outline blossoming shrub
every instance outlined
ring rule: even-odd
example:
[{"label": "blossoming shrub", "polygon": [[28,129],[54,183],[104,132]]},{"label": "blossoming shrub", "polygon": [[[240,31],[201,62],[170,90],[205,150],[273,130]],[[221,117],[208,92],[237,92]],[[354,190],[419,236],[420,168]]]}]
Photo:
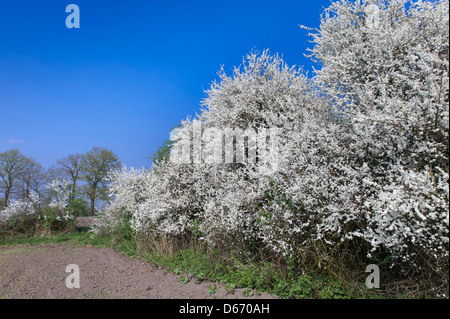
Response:
[{"label": "blossoming shrub", "polygon": [[3,236],[16,233],[24,233],[28,235],[34,235],[41,232],[46,233],[56,231],[66,231],[73,230],[75,226],[75,219],[68,209],[68,181],[55,180],[47,187],[54,192],[54,197],[52,201],[49,205],[44,205],[39,197],[37,193],[32,192],[25,198],[19,199],[10,203],[6,208],[0,211],[0,231]]},{"label": "blossoming shrub", "polygon": [[[321,227],[321,232],[330,235],[336,232],[334,228],[327,230],[331,225],[340,225],[338,240],[359,237],[370,243],[372,253],[381,249],[387,250],[397,263],[403,261],[407,266],[422,267],[426,264],[437,270],[442,263],[448,265],[448,161],[449,89],[448,70],[449,26],[448,1],[414,1],[396,0],[386,1],[367,0],[333,2],[322,17],[320,29],[312,34],[314,46],[311,56],[322,64],[322,68],[316,71],[316,80],[329,103],[331,112],[339,124],[335,135],[344,152],[340,157],[343,164],[337,169],[348,175],[341,174],[341,193],[355,197],[346,201],[348,208],[329,213]],[[353,224],[350,231],[344,225],[349,222]]]},{"label": "blossoming shrub", "polygon": [[[263,231],[263,223],[255,223],[262,220],[260,212],[254,209],[259,201],[270,188],[270,182],[275,179],[282,179],[289,175],[289,163],[298,153],[294,152],[289,144],[297,129],[301,128],[306,120],[319,116],[320,111],[315,109],[323,104],[312,96],[306,78],[298,70],[288,67],[279,56],[272,56],[266,51],[261,54],[252,53],[248,55],[242,69],[235,69],[232,77],[227,76],[222,70],[220,84],[214,84],[203,104],[205,109],[197,120],[201,123],[203,132],[210,128],[225,129],[229,128],[258,129],[276,127],[277,135],[284,147],[280,148],[281,154],[280,168],[268,174],[261,174],[256,163],[250,163],[246,165],[218,163],[177,163],[173,161],[164,162],[147,171],[126,170],[112,175],[112,192],[115,196],[114,206],[123,207],[132,214],[132,226],[137,232],[146,229],[177,235],[195,230],[205,240],[214,244],[251,243],[268,240]],[[186,136],[192,136],[194,122],[187,120],[182,123],[179,134]],[[269,209],[278,210],[275,205]]]},{"label": "blossoming shrub", "polygon": [[[247,257],[253,257],[258,249],[289,258],[297,258],[320,242],[326,255],[333,251],[357,258],[365,262],[372,257],[379,264],[388,259],[393,267],[420,272],[426,268],[448,279],[448,225],[449,221],[448,160],[448,1],[422,1],[410,3],[408,9],[404,0],[381,1],[367,0],[353,2],[345,0],[333,3],[323,15],[320,29],[314,34],[312,56],[323,65],[311,81],[298,69],[286,65],[281,58],[266,51],[247,55],[241,67],[234,69],[231,76],[219,71],[220,82],[213,83],[202,103],[203,109],[196,119],[183,121],[174,134],[174,149],[186,147],[176,143],[195,140],[197,125],[201,125],[201,134],[212,128],[221,131],[251,128],[257,132],[276,127],[277,146],[276,169],[263,173],[259,170],[264,159],[260,152],[255,162],[235,163],[209,163],[195,160],[196,155],[192,151],[185,162],[175,158],[157,163],[149,170],[124,169],[110,176],[113,200],[97,229],[112,229],[122,221],[124,212],[130,215],[130,225],[135,232],[178,236],[190,234],[212,245],[242,250]],[[251,153],[250,143],[247,139],[245,153]],[[211,155],[207,149],[202,160]]]},{"label": "blossoming shrub", "polygon": [[39,210],[40,203],[38,195],[35,193],[31,193],[29,197],[25,199],[18,200],[11,203],[4,209],[0,211],[0,228],[2,229],[2,233],[8,229],[15,228],[23,232],[27,232],[31,228],[33,228],[38,218],[37,213]]}]

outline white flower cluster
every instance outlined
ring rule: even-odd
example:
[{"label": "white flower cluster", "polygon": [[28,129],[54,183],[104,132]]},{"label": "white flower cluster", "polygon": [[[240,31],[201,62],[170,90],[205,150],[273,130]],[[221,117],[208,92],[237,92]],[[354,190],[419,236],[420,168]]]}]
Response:
[{"label": "white flower cluster", "polygon": [[39,196],[36,192],[31,192],[28,197],[11,202],[5,209],[0,211],[0,224],[6,224],[11,221],[13,221],[20,217],[25,216],[29,216],[35,214],[40,206],[40,201]]},{"label": "white flower cluster", "polygon": [[72,213],[68,209],[70,194],[70,183],[68,180],[60,179],[55,179],[48,185],[48,189],[52,192],[53,199],[49,206],[50,207],[58,209],[59,213],[56,220],[68,220],[73,218]]},{"label": "white flower cluster", "polygon": [[[374,250],[383,247],[395,257],[408,261],[413,260],[420,251],[433,260],[448,258],[448,222],[449,218],[448,195],[449,65],[449,23],[448,0],[438,1],[375,0],[345,1],[333,3],[324,13],[319,31],[312,35],[315,46],[311,51],[314,58],[321,62],[323,67],[316,71],[315,82],[320,85],[322,93],[327,97],[338,126],[334,136],[344,148],[339,157],[341,164],[337,167],[340,189],[330,207],[321,232],[337,231],[343,238],[362,237],[370,243]],[[337,202],[346,203],[341,209],[337,209]]]},{"label": "white flower cluster", "polygon": [[[311,53],[323,66],[312,81],[295,68],[289,67],[276,55],[251,53],[244,60],[243,66],[234,70],[231,77],[220,71],[220,83],[214,83],[208,91],[201,114],[195,120],[201,122],[202,128],[235,129],[277,128],[278,137],[277,170],[266,174],[259,174],[256,168],[263,159],[245,163],[207,163],[200,161],[170,161],[157,163],[149,170],[124,169],[111,175],[111,188],[114,200],[104,216],[104,224],[117,222],[119,207],[132,215],[131,227],[138,232],[153,231],[177,235],[187,232],[194,232],[211,243],[263,244],[277,252],[289,255],[316,238],[335,244],[358,236],[372,247],[368,254],[381,248],[390,252],[393,257],[409,263],[420,252],[435,261],[448,257],[449,196],[448,185],[448,131],[449,125],[448,76],[448,1],[414,1],[407,10],[403,0],[382,1],[364,0],[353,2],[342,0],[331,5],[322,18],[321,29],[313,35],[315,46]],[[194,121],[187,119],[177,131],[177,136],[195,137]]]}]

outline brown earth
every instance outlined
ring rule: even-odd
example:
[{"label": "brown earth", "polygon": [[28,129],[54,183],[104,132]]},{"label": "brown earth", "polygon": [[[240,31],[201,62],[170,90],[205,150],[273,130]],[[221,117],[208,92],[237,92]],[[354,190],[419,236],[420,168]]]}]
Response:
[{"label": "brown earth", "polygon": [[[187,276],[187,283],[182,283],[182,276],[170,273],[145,261],[123,255],[109,248],[100,249],[87,246],[77,246],[67,242],[59,244],[0,246],[0,298],[41,299],[99,299],[110,298],[127,299],[131,298],[136,299],[148,298],[155,299],[206,299],[210,298],[225,299],[273,299],[278,297],[267,294],[256,294],[249,296],[243,295],[244,289],[234,289],[232,293],[227,292],[223,284],[206,281],[199,282],[192,276]],[[80,272],[80,288],[66,288],[66,278],[72,274],[65,271],[68,264],[78,265]],[[218,290],[211,289],[215,286]]]}]

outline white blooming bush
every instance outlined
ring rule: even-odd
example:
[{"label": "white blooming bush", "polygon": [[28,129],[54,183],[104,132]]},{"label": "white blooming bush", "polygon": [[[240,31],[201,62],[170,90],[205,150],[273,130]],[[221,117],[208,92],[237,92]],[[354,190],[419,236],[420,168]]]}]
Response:
[{"label": "white blooming bush", "polygon": [[[131,226],[137,231],[150,228],[156,231],[177,235],[194,229],[201,234],[202,239],[215,243],[267,241],[270,245],[279,246],[265,234],[269,230],[267,216],[255,209],[275,180],[282,180],[291,174],[289,163],[293,157],[299,156],[298,152],[292,149],[292,138],[301,127],[304,134],[308,134],[305,124],[306,119],[316,121],[324,104],[311,94],[307,79],[297,69],[287,67],[279,56],[272,56],[266,51],[261,54],[252,53],[247,56],[243,68],[234,70],[233,76],[229,77],[222,71],[220,75],[221,83],[214,84],[203,104],[204,110],[197,120],[201,123],[203,131],[212,127],[219,129],[233,128],[277,128],[277,135],[282,145],[279,156],[280,169],[273,170],[270,174],[260,174],[256,163],[236,164],[177,163],[173,161],[164,162],[147,171],[124,170],[111,176],[112,182],[111,190],[115,197],[114,206],[123,208],[132,214]],[[183,122],[177,135],[192,136],[194,122],[188,120]],[[277,210],[271,223],[278,218],[278,206],[274,204],[269,210]],[[282,237],[288,241],[289,232]]]},{"label": "white blooming bush", "polygon": [[0,239],[19,233],[33,236],[36,232],[40,230],[45,221],[42,214],[42,204],[38,194],[34,192],[30,192],[28,196],[24,198],[20,198],[9,203],[9,205],[4,209],[0,211]]},{"label": "white blooming bush", "polygon": [[38,193],[31,192],[26,198],[21,198],[11,202],[6,208],[0,211],[0,238],[4,235],[18,233],[26,233],[32,235],[39,232],[49,232],[54,231],[69,230],[73,229],[75,221],[74,217],[68,208],[69,191],[70,186],[68,182],[64,180],[53,180],[48,186],[53,198],[49,205],[44,204]]},{"label": "white blooming bush", "polygon": [[39,211],[40,201],[39,196],[36,192],[31,192],[29,196],[25,199],[21,199],[11,202],[5,209],[0,211],[0,226],[4,226],[16,222],[19,218],[24,218],[35,215]]},{"label": "white blooming bush", "polygon": [[448,173],[442,171],[438,174],[430,174],[429,170],[425,169],[421,172],[409,171],[400,166],[392,168],[397,170],[397,174],[393,176],[390,184],[384,185],[370,185],[378,189],[377,196],[367,200],[366,204],[369,209],[366,217],[369,223],[362,234],[358,234],[370,242],[373,250],[381,246],[387,248],[394,257],[401,258],[405,261],[413,261],[416,255],[425,252],[430,260],[436,260],[448,258],[449,197],[448,180]]},{"label": "white blooming bush", "polygon": [[[297,68],[287,66],[279,55],[272,55],[267,51],[247,54],[241,66],[228,75],[222,69],[219,73],[220,81],[213,83],[202,103],[203,109],[195,119],[186,119],[174,133],[171,160],[158,162],[148,170],[123,169],[110,175],[112,202],[104,212],[96,229],[112,229],[123,222],[123,214],[128,214],[131,228],[137,233],[145,234],[149,232],[176,236],[190,234],[210,244],[246,250],[250,257],[258,248],[286,257],[299,256],[303,249],[319,241],[337,249],[345,242],[363,247],[365,257],[388,256],[391,262],[417,268],[426,263],[436,271],[448,269],[448,226],[449,221],[448,154],[449,103],[448,98],[448,1],[363,0],[359,1],[342,0],[331,4],[322,17],[320,29],[312,33],[314,46],[311,56],[322,65],[311,81]],[[195,140],[197,134],[213,129],[220,131],[250,129],[260,132],[269,128],[276,129],[277,148],[275,169],[262,173],[260,169],[265,159],[261,148],[257,149],[257,161],[244,163],[208,162],[214,151],[206,149],[199,158],[194,145],[181,143]],[[176,156],[182,148],[189,150],[188,156],[182,160]],[[253,146],[248,138],[244,152],[250,154]],[[221,136],[218,143],[222,146],[225,140]],[[220,150],[218,158],[224,159]]]},{"label": "white blooming bush", "polygon": [[334,235],[338,241],[357,236],[370,243],[372,250],[385,249],[396,259],[416,264],[419,255],[428,263],[435,265],[448,262],[448,169],[449,83],[448,72],[449,64],[448,1],[412,1],[398,0],[386,1],[367,0],[334,2],[324,13],[319,30],[312,34],[314,46],[311,56],[322,64],[322,68],[316,71],[315,79],[327,99],[338,124],[335,136],[343,151],[340,167],[335,168],[341,171],[340,193],[349,198],[343,202],[347,207],[328,213],[320,227],[324,236]]},{"label": "white blooming bush", "polygon": [[55,217],[57,221],[66,221],[74,218],[73,213],[69,210],[70,186],[70,182],[66,180],[62,179],[55,179],[48,185],[48,189],[52,192],[52,201],[49,205],[50,209],[51,207],[56,212],[57,216]]}]

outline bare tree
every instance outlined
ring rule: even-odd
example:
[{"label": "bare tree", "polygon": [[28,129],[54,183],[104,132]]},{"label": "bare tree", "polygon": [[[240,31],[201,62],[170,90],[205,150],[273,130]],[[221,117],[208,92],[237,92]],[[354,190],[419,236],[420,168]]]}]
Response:
[{"label": "bare tree", "polygon": [[83,155],[77,153],[75,154],[71,154],[58,160],[55,167],[53,169],[53,175],[57,175],[71,181],[71,189],[69,201],[73,203],[78,193],[77,188],[77,184],[81,176],[81,167],[82,169],[81,163]]},{"label": "bare tree", "polygon": [[44,170],[41,164],[32,158],[25,157],[24,162],[23,169],[19,177],[18,183],[20,183],[17,188],[18,196],[24,198],[28,197],[32,191],[40,195],[40,190],[45,181]]},{"label": "bare tree", "polygon": [[27,163],[27,158],[17,149],[11,149],[0,154],[0,191],[4,192],[4,197],[5,205],[8,206],[9,204],[11,193],[16,185],[17,180],[20,178],[24,171],[25,167]]},{"label": "bare tree", "polygon": [[108,173],[120,167],[121,164],[116,154],[110,150],[100,147],[94,147],[93,149],[84,155],[81,160],[81,172],[83,180],[86,182],[85,192],[90,200],[90,214],[94,216],[95,208],[95,202],[98,197],[102,197],[107,191],[105,183],[105,179]]}]

